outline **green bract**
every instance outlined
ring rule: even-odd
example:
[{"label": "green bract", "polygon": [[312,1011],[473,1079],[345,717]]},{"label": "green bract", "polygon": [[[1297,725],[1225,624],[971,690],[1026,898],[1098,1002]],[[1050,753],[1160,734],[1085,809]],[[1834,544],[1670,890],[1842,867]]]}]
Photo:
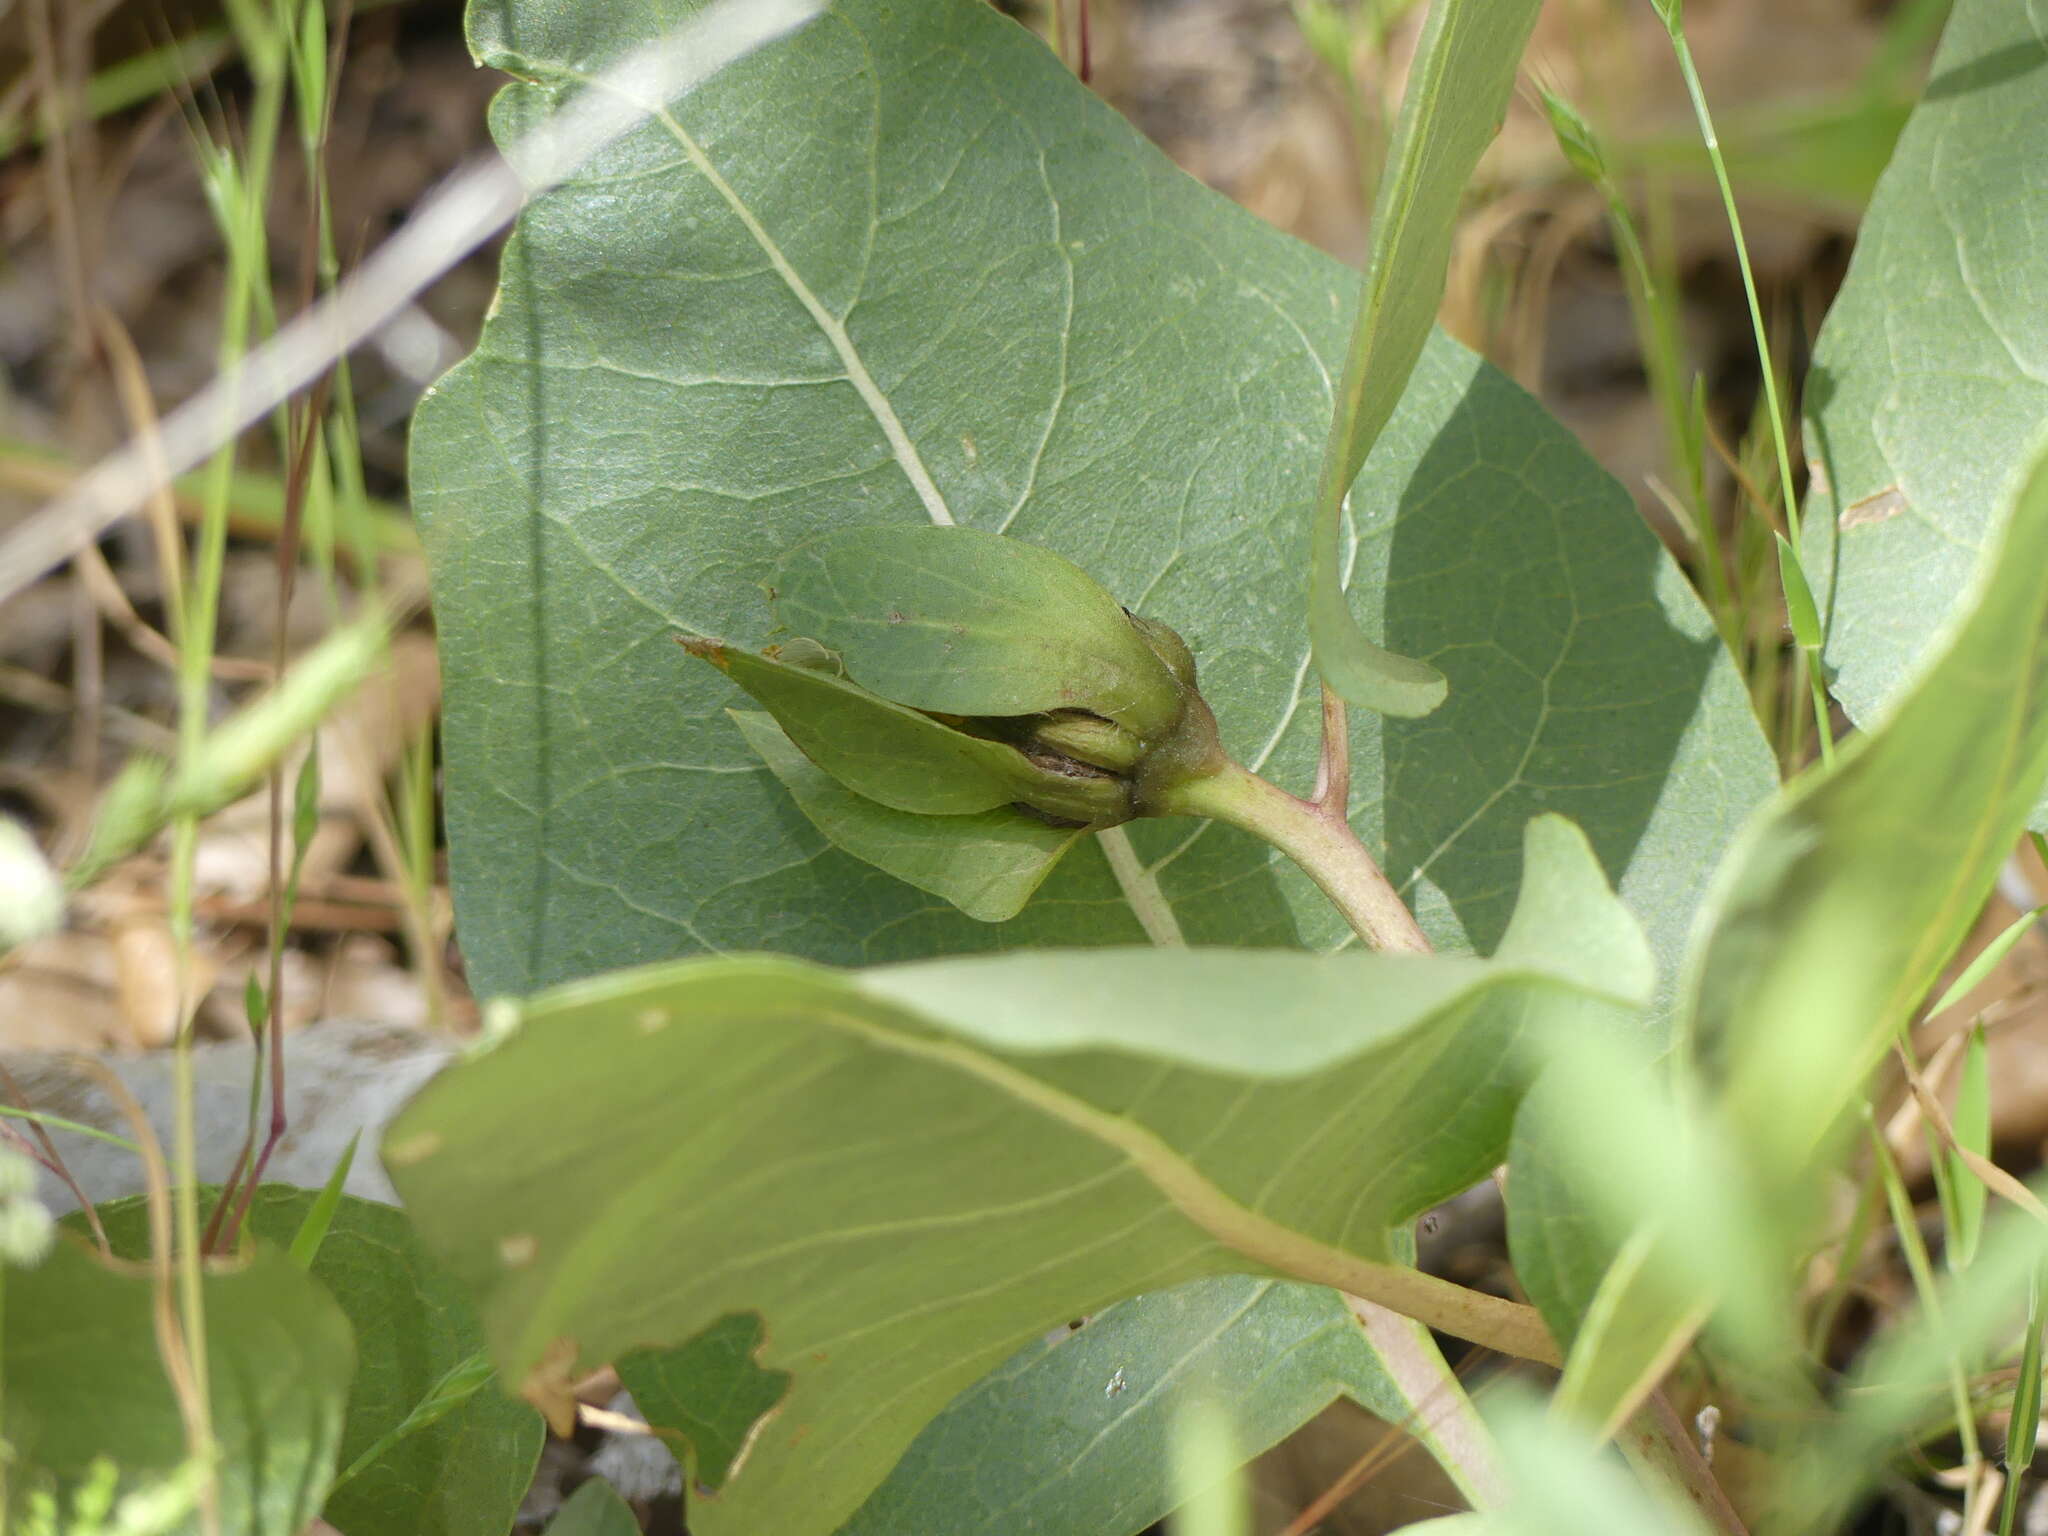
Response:
[{"label": "green bract", "polygon": [[990,922],[1014,917],[1080,832],[1102,830],[1160,810],[1162,791],[1224,765],[1213,716],[1196,691],[1193,654],[1171,627],[1130,613],[1078,566],[1038,547],[971,529],[895,526],[856,529],[811,540],[793,552],[773,593],[782,619],[805,632],[757,653],[694,637],[682,642],[768,708],[767,716],[733,713],[742,732],[814,826],[843,851]]},{"label": "green bract", "polygon": [[979,529],[896,525],[834,532],[800,545],[785,561],[777,586],[777,613],[785,625],[841,654],[849,676],[884,696],[917,709],[967,715],[1016,716],[1065,709],[1086,710],[1149,738],[1170,730],[1180,716],[1182,687],[1113,597],[1076,565],[1049,550]]},{"label": "green bract", "polygon": [[1070,775],[1039,765],[1018,748],[892,702],[817,667],[786,663],[773,653],[756,654],[706,641],[685,641],[692,653],[716,665],[768,709],[803,752],[846,788],[887,808],[948,817],[1023,802],[1044,813],[1084,824],[1114,825],[1130,818],[1128,791],[1100,771]]},{"label": "green bract", "polygon": [[806,757],[769,714],[733,710],[732,717],[749,744],[792,797],[806,819],[838,849],[921,890],[939,895],[970,917],[989,923],[1015,917],[1068,849],[1085,834],[1082,829],[1057,827],[1010,807],[943,818],[896,810],[852,792]]}]

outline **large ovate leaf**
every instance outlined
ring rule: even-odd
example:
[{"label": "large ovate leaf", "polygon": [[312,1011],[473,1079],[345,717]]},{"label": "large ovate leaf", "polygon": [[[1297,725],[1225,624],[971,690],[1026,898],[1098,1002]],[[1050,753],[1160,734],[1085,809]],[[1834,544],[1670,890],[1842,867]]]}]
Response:
[{"label": "large ovate leaf", "polygon": [[[97,1457],[112,1460],[124,1491],[159,1484],[187,1461],[186,1430],[159,1354],[155,1322],[157,1285],[145,1268],[105,1264],[76,1237],[65,1237],[37,1269],[8,1269],[0,1334],[0,1368],[7,1389],[0,1403],[0,1434],[12,1451],[0,1523],[21,1513],[21,1500],[39,1488],[56,1495],[63,1510]],[[272,1246],[261,1244],[247,1261],[213,1269],[205,1276],[206,1356],[212,1431],[217,1445],[220,1529],[241,1536],[296,1536],[319,1511],[341,1441],[343,1410],[355,1364],[349,1323],[325,1288]],[[176,1528],[181,1534],[203,1528],[196,1511]]]},{"label": "large ovate leaf", "polygon": [[1371,247],[1316,494],[1309,607],[1317,668],[1334,689],[1354,702],[1397,716],[1427,715],[1442,703],[1448,683],[1438,667],[1369,642],[1343,597],[1344,501],[1390,416],[1429,337],[1442,296],[1456,220],[1466,184],[1501,123],[1540,0],[1435,0],[1417,47],[1373,210]]},{"label": "large ovate leaf", "polygon": [[[1529,829],[1531,880],[1561,941],[1500,959],[1166,949],[1029,953],[842,972],[775,958],[692,961],[572,985],[532,1001],[512,1037],[433,1082],[386,1136],[387,1163],[429,1245],[477,1293],[500,1368],[542,1399],[585,1368],[635,1347],[680,1343],[735,1312],[762,1317],[761,1369],[791,1373],[791,1389],[715,1502],[692,1514],[706,1531],[828,1532],[860,1504],[927,1420],[1027,1339],[1123,1297],[1214,1274],[1284,1271],[1419,1308],[1474,1297],[1395,1265],[1394,1227],[1496,1165],[1536,1042],[1634,1019],[1648,994],[1648,958],[1577,830],[1552,817]],[[1485,1302],[1478,1328],[1531,1326],[1526,1310]]]},{"label": "large ovate leaf", "polygon": [[[2042,232],[2048,218],[2048,18],[2038,0],[1956,0],[1923,99],[1910,118],[1867,212],[1844,286],[1822,330],[1806,389],[1808,453],[1818,469],[1808,504],[1808,558],[1828,623],[1825,653],[1831,688],[1858,724],[1870,722],[1937,655],[1959,600],[1998,526],[2002,497],[2048,414],[2048,263],[2042,260]],[[2048,803],[2035,809],[2034,826],[2048,828]]]},{"label": "large ovate leaf", "polygon": [[915,709],[965,715],[1021,715],[1063,709],[1086,709],[1151,737],[1179,714],[1179,687],[1114,599],[1073,563],[1040,547],[983,530],[901,525],[830,533],[799,546],[782,565],[776,581],[776,610],[787,625],[843,655],[849,675],[864,686]]},{"label": "large ovate leaf", "polygon": [[1171,1455],[1177,1423],[1192,1401],[1216,1401],[1226,1409],[1236,1451],[1247,1459],[1264,1451],[1340,1395],[1351,1396],[1390,1422],[1413,1422],[1414,1406],[1394,1393],[1342,1298],[1329,1289],[1241,1276],[1194,1283],[1106,1309],[1076,1332],[1059,1329],[1032,1343],[959,1396],[919,1437],[839,1536],[981,1536],[987,1532],[1042,1531],[1068,1536],[1130,1536],[1170,1513],[1176,1501]]},{"label": "large ovate leaf", "polygon": [[[1172,927],[1192,942],[1329,948],[1346,930],[1314,887],[1248,835],[1181,822],[1133,827],[1136,856],[1118,877],[1092,839],[1064,860],[1019,917],[991,929],[831,848],[725,717],[738,693],[669,642],[673,629],[759,646],[778,639],[767,592],[789,550],[840,527],[942,521],[1010,533],[1075,561],[1119,600],[1187,637],[1231,751],[1301,789],[1313,774],[1317,714],[1302,604],[1301,546],[1358,284],[1355,273],[1264,226],[1172,168],[1021,29],[979,0],[844,0],[820,20],[727,71],[532,204],[507,249],[499,303],[478,350],[421,405],[413,481],[431,560],[447,690],[447,796],[460,931],[477,990],[497,994],[702,950],[769,947],[840,964],[1005,946],[1124,944]],[[1431,339],[1352,496],[1351,599],[1370,632],[1449,676],[1451,700],[1427,721],[1355,721],[1356,824],[1444,948],[1489,950],[1508,921],[1523,822],[1546,809],[1579,819],[1670,974],[1709,866],[1774,773],[1743,693],[1692,593],[1617,487],[1531,399],[1462,348]],[[508,141],[688,5],[480,0],[470,19],[478,53],[529,78],[500,97],[493,126]]]},{"label": "large ovate leaf", "polygon": [[[344,1195],[336,1205],[310,1269],[337,1302],[355,1336],[356,1363],[334,1472],[349,1470],[410,1416],[445,1373],[478,1351],[483,1341],[473,1306],[428,1258],[404,1213],[390,1205]],[[436,1420],[393,1441],[333,1490],[320,1513],[343,1536],[498,1536],[513,1523],[542,1447],[543,1427],[537,1414],[487,1383]],[[265,1184],[253,1197],[245,1224],[257,1237],[282,1249],[297,1235],[318,1192]],[[148,1246],[146,1203],[134,1197],[100,1207],[101,1220],[117,1253],[138,1259]]]}]

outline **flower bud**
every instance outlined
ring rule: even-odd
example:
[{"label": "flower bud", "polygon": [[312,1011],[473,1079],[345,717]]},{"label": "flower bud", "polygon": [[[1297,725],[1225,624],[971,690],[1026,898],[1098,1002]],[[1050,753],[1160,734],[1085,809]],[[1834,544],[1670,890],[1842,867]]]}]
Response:
[{"label": "flower bud", "polygon": [[1128,620],[1168,669],[1183,689],[1191,690],[1195,687],[1196,665],[1192,652],[1179,634],[1161,621],[1153,620],[1126,610]]},{"label": "flower bud", "polygon": [[1027,738],[1027,747],[1056,754],[1119,775],[1135,769],[1146,748],[1143,740],[1121,725],[1083,711],[1056,711],[1037,722]]}]

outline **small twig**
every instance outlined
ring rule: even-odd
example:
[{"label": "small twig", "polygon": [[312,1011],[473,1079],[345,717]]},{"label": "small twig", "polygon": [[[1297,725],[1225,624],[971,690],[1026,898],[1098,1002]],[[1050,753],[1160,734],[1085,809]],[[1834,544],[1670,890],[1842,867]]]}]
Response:
[{"label": "small twig", "polygon": [[1703,1456],[1691,1430],[1675,1411],[1662,1388],[1654,1390],[1624,1430],[1622,1443],[1632,1459],[1658,1470],[1712,1528],[1726,1536],[1747,1536],[1746,1527]]},{"label": "small twig", "polygon": [[163,478],[198,465],[328,369],[335,356],[352,349],[410,304],[415,295],[513,219],[529,197],[562,182],[591,156],[645,121],[644,101],[668,101],[693,88],[729,63],[811,19],[817,8],[810,0],[728,0],[698,13],[604,73],[606,89],[583,92],[514,147],[521,171],[497,155],[457,173],[416,207],[406,225],[363,263],[351,278],[165,417],[155,456],[130,443],[0,540],[0,601],[27,586],[145,499]]},{"label": "small twig", "polygon": [[[1924,1117],[1924,1110],[1916,1093],[1910,1092],[1884,1124],[1883,1135],[1896,1156],[1902,1157]],[[1936,1093],[1943,1086],[1951,1069],[1960,1058],[1970,1032],[1966,1030],[1951,1035],[1939,1045],[1920,1074],[1924,1083]],[[1911,1088],[1910,1071],[1908,1081]]]},{"label": "small twig", "polygon": [[[1338,1509],[1383,1470],[1422,1441],[1417,1431],[1428,1403],[1414,1404],[1407,1415],[1397,1422],[1388,1422],[1370,1447],[1283,1528],[1277,1536],[1313,1536]],[[1471,1363],[1481,1357],[1481,1351],[1469,1351],[1452,1373],[1461,1378]]]},{"label": "small twig", "polygon": [[1510,1484],[1494,1441],[1461,1384],[1458,1373],[1447,1366],[1426,1328],[1408,1317],[1360,1297],[1347,1294],[1346,1304],[1361,1325],[1383,1368],[1405,1400],[1412,1404],[1417,1437],[1424,1438],[1475,1508],[1486,1510],[1506,1502]]},{"label": "small twig", "polygon": [[2013,1175],[1959,1142],[1948,1114],[1930,1085],[1903,1049],[1894,1047],[1913,1094],[1922,1111],[1948,1149],[1954,1152],[1971,1172],[1991,1190],[2044,1223],[2048,1225],[2048,1206]]},{"label": "small twig", "polygon": [[93,1204],[76,1181],[46,1128],[35,1115],[16,1079],[4,1063],[0,1061],[0,1080],[11,1103],[21,1111],[34,1137],[33,1145],[11,1126],[0,1125],[10,1139],[17,1141],[29,1155],[44,1166],[63,1183],[84,1213],[103,1255],[112,1253],[109,1241]]},{"label": "small twig", "polygon": [[163,460],[155,402],[140,355],[123,323],[110,311],[102,307],[95,312],[98,338],[139,455],[157,483],[142,503],[155,548],[161,592],[176,661],[176,641],[183,633],[184,549],[179,513],[170,470]]},{"label": "small twig", "polygon": [[579,1421],[592,1427],[622,1434],[649,1436],[655,1433],[647,1422],[623,1413],[579,1402],[576,1410]]},{"label": "small twig", "polygon": [[[283,772],[275,765],[268,774],[269,946],[263,1030],[254,1071],[269,1067],[270,1118],[266,1139],[234,1201],[234,1213],[222,1236],[232,1245],[274,1152],[288,1130],[281,1008],[285,927],[288,921]],[[287,617],[296,581],[305,499],[332,374],[330,370],[317,381],[309,399],[299,403],[297,425],[287,477],[284,513],[275,550],[278,574],[278,596],[272,663],[277,675],[283,676],[287,659]],[[305,307],[311,306],[317,273],[314,263],[315,239],[308,238],[305,247]],[[248,1134],[237,1160],[238,1174],[255,1137],[254,1094]],[[214,1220],[229,1206],[233,1181],[222,1193]]]}]

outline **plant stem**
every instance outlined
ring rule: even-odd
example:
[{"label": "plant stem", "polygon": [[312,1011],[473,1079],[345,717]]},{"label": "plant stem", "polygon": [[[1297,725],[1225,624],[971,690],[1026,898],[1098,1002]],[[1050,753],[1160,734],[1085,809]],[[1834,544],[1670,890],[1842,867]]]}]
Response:
[{"label": "plant stem", "polygon": [[1159,813],[1208,817],[1248,831],[1278,848],[1308,874],[1370,947],[1384,951],[1430,953],[1432,945],[1336,804],[1301,800],[1233,762],[1215,772],[1174,785],[1160,796]]},{"label": "plant stem", "polygon": [[[1811,604],[1804,573],[1800,520],[1784,416],[1760,300],[1734,194],[1697,70],[1680,19],[1680,9],[1674,5],[1665,15],[1669,36],[1715,177],[1731,232],[1750,315],[1779,478],[1786,530],[1784,548],[1789,557],[1791,575],[1781,570],[1781,581],[1800,647],[1807,660],[1807,679],[1823,763],[1833,763],[1833,744],[1826,697],[1818,667],[1819,636],[1800,617]],[[1795,574],[1799,593],[1793,592]]]},{"label": "plant stem", "polygon": [[1511,1485],[1501,1464],[1498,1447],[1459,1378],[1446,1361],[1425,1326],[1404,1315],[1365,1298],[1347,1294],[1346,1305],[1359,1322],[1386,1375],[1411,1409],[1405,1427],[1430,1451],[1475,1509],[1495,1508],[1507,1502]]},{"label": "plant stem", "polygon": [[1745,1526],[1664,1390],[1653,1391],[1618,1438],[1625,1457],[1633,1464],[1656,1475],[1712,1529],[1726,1536],[1746,1536]]}]

